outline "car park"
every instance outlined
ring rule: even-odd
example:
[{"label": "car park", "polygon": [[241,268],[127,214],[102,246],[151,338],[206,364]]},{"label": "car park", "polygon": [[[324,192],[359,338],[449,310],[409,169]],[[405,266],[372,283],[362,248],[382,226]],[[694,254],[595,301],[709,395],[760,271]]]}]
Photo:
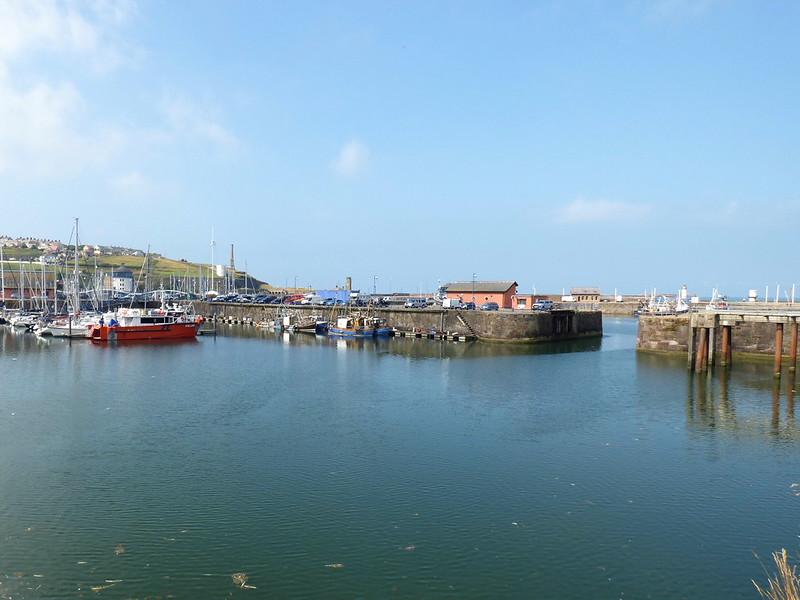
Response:
[{"label": "car park", "polygon": [[423,309],[427,307],[427,301],[423,298],[408,298],[404,304],[404,308],[419,309]]}]

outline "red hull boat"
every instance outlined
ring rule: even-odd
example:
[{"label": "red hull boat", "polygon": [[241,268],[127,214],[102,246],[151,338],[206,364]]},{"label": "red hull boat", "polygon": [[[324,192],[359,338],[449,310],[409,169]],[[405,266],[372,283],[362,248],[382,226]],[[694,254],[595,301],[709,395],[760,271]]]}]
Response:
[{"label": "red hull boat", "polygon": [[153,340],[169,340],[194,338],[204,319],[200,316],[188,314],[185,310],[176,308],[162,310],[123,309],[112,315],[107,315],[110,321],[91,326],[89,337],[93,340],[105,342],[122,341]]}]

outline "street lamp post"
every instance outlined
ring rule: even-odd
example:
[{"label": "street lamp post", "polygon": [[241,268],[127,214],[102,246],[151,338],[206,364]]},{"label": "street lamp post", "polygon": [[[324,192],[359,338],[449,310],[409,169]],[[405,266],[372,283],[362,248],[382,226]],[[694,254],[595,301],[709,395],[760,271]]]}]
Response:
[{"label": "street lamp post", "polygon": [[377,293],[377,275],[374,275],[373,278],[373,295],[376,295]]},{"label": "street lamp post", "polygon": [[475,291],[476,273],[473,272],[472,277],[472,299],[473,305],[475,302]]}]

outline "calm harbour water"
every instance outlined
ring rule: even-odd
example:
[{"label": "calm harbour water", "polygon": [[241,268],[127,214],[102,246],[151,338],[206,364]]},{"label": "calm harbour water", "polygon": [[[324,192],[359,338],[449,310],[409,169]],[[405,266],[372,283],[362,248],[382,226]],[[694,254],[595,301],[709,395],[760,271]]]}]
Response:
[{"label": "calm harbour water", "polygon": [[[788,377],[775,390],[768,365],[738,363],[728,377],[689,376],[683,355],[671,361],[634,352],[636,321],[605,319],[603,340],[528,348],[404,339],[359,343],[228,328],[226,334],[181,344],[97,346],[87,342],[46,341],[0,329],[0,598],[261,597],[288,598],[756,598],[750,579],[761,580],[770,551],[785,547],[796,554],[800,532],[800,500],[791,484],[800,481],[800,439]],[[244,571],[254,589],[238,589],[230,577]]]}]

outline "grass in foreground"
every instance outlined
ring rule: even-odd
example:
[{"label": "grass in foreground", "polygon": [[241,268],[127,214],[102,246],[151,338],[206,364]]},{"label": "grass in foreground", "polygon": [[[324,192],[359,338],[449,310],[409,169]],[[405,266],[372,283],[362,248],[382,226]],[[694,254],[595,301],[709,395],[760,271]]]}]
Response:
[{"label": "grass in foreground", "polygon": [[800,577],[797,573],[797,565],[790,565],[786,549],[783,549],[779,552],[774,552],[772,556],[778,571],[767,578],[767,587],[763,586],[753,581],[754,586],[762,598],[769,600],[800,600]]}]

